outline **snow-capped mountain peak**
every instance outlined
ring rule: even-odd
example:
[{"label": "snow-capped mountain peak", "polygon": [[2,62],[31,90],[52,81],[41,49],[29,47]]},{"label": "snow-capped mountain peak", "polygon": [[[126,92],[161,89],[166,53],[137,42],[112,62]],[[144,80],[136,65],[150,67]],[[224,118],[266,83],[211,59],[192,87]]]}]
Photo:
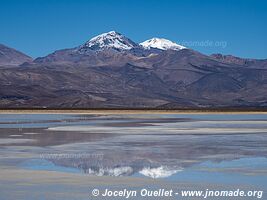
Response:
[{"label": "snow-capped mountain peak", "polygon": [[128,38],[119,33],[114,31],[109,31],[111,32],[104,33],[94,37],[81,46],[80,49],[86,49],[97,50],[110,49],[110,48],[118,50],[129,50],[139,45],[132,41]]},{"label": "snow-capped mountain peak", "polygon": [[169,50],[167,49],[176,50],[180,50],[186,48],[186,47],[179,45],[169,40],[162,38],[154,38],[147,40],[139,44],[144,48],[147,49],[154,48],[164,50]]}]

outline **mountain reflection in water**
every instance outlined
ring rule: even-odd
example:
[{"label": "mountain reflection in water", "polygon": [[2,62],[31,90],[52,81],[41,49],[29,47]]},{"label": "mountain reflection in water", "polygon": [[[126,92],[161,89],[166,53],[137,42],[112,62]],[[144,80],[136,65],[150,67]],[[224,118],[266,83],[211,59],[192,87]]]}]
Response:
[{"label": "mountain reflection in water", "polygon": [[[1,164],[17,163],[18,167],[37,170],[49,170],[79,173],[101,176],[142,176],[154,178],[168,178],[180,173],[184,173],[189,169],[198,169],[209,171],[218,169],[232,173],[256,174],[265,176],[267,167],[266,161],[267,151],[267,114],[197,114],[162,114],[96,115],[0,115],[0,138],[1,152],[8,156],[11,152],[13,157],[9,159],[0,160]],[[263,158],[252,165],[231,165],[231,163],[242,162],[247,159],[247,163],[256,158]],[[22,158],[18,155],[14,157],[13,153],[31,153],[31,158]],[[229,167],[221,167],[221,163],[228,163]],[[59,156],[63,154],[73,156]],[[20,160],[11,162],[12,159]],[[205,165],[202,163],[210,163]]]}]

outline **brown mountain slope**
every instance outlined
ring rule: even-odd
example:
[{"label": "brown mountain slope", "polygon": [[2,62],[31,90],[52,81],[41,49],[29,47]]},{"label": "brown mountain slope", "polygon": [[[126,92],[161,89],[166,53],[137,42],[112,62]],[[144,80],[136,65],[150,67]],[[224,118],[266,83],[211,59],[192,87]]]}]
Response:
[{"label": "brown mountain slope", "polygon": [[8,47],[4,45],[0,44],[0,66],[16,66],[24,63],[25,62],[31,62],[32,60],[32,58],[14,49]]},{"label": "brown mountain slope", "polygon": [[[7,108],[136,108],[166,108],[170,109],[191,108],[220,108],[224,107],[235,108],[256,108],[263,109],[267,108],[267,69],[265,65],[266,60],[243,59],[235,57],[216,55],[208,56],[187,48],[178,49],[172,49],[172,45],[166,49],[171,42],[166,40],[161,40],[159,44],[165,43],[164,49],[145,47],[134,42],[119,33],[112,31],[93,38],[83,45],[69,49],[60,50],[28,63],[18,66],[0,68],[0,108]],[[21,54],[10,53],[15,58],[9,62],[9,66],[22,62]]]},{"label": "brown mountain slope", "polygon": [[[219,62],[214,59],[191,50],[186,49],[179,51],[165,51],[153,56],[128,59],[129,63],[123,62],[119,59],[118,64],[116,59],[125,56],[125,52],[120,55],[116,55],[111,65],[110,60],[102,66],[92,66],[90,62],[90,56],[79,61],[66,63],[62,62],[37,62],[20,67],[8,69],[0,69],[1,97],[0,104],[2,108],[15,107],[36,107],[40,108],[44,107],[57,108],[155,108],[159,107],[164,108],[193,108],[210,107],[214,108],[227,107],[266,107],[267,98],[266,94],[267,82],[267,70],[261,69],[250,69],[231,64]],[[102,57],[103,53],[97,55],[99,60],[106,60]],[[127,59],[133,55],[126,55]]]}]

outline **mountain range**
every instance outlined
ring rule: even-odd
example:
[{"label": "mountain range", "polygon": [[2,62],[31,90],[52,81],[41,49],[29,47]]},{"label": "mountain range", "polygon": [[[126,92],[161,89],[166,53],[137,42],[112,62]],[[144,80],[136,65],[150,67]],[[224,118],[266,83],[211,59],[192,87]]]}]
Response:
[{"label": "mountain range", "polygon": [[247,109],[252,108],[263,109],[267,108],[267,59],[246,59],[228,55],[215,54],[206,55],[163,38],[153,38],[139,44],[119,33],[113,31],[96,36],[78,47],[56,51],[44,57],[33,59],[26,55],[8,47],[0,44],[0,108],[104,108],[161,109],[219,109],[224,108]]}]

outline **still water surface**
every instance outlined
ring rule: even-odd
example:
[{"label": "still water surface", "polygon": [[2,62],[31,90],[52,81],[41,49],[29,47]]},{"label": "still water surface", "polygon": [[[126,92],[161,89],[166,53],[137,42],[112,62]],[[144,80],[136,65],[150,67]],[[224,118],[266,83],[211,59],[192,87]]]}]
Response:
[{"label": "still water surface", "polygon": [[0,167],[5,168],[11,168],[42,171],[53,171],[96,176],[131,177],[141,177],[147,179],[158,179],[173,182],[179,182],[186,181],[196,183],[223,184],[252,185],[263,189],[267,189],[267,114],[118,114],[96,115],[84,115],[76,114],[72,115],[56,114],[0,114]]}]

